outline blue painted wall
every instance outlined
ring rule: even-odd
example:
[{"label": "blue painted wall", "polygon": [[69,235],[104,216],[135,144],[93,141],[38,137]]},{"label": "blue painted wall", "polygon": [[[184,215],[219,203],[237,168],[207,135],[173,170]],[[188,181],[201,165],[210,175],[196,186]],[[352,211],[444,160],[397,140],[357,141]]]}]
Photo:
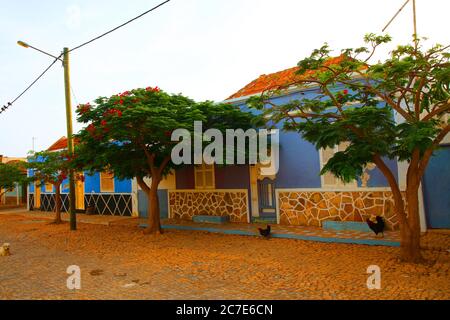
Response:
[{"label": "blue painted wall", "polygon": [[[85,193],[100,193],[100,174],[96,173],[92,175],[85,174]],[[114,177],[114,193],[132,193],[132,180],[128,179],[124,180],[120,180]],[[62,184],[62,193],[69,193],[69,179],[65,179]],[[45,183],[40,186],[41,193],[49,193],[45,191]],[[34,184],[30,184],[29,187],[30,193],[33,193],[35,188]],[[33,170],[28,171],[29,176],[33,176]],[[53,193],[55,192],[55,188],[53,188]]]},{"label": "blue painted wall", "polygon": [[320,188],[321,186],[319,153],[314,146],[314,145],[302,139],[301,135],[299,133],[289,132],[280,132],[280,155],[279,170],[276,178],[275,185],[276,188]]},{"label": "blue painted wall", "polygon": [[[29,191],[30,193],[34,193],[35,189],[34,191],[35,188],[34,183],[30,183],[29,186]],[[34,175],[34,171],[32,169],[28,169],[28,175],[29,177],[33,177]]]},{"label": "blue painted wall", "polygon": [[[160,210],[160,218],[163,219],[167,219],[168,217],[168,191],[166,190],[158,190],[158,195]],[[147,218],[148,216],[148,198],[145,192],[139,189],[138,194],[138,205],[139,217],[142,218]]]},{"label": "blue painted wall", "polygon": [[[100,188],[100,173],[97,172],[92,175],[87,175],[89,174],[85,173],[85,193],[101,193]],[[132,191],[132,181],[128,179],[124,180],[120,180],[116,178],[114,178],[114,192],[117,193],[131,193]]]},{"label": "blue painted wall", "polygon": [[[321,188],[320,165],[320,156],[314,145],[302,138],[301,134],[293,132],[287,132],[280,129],[280,162],[279,171],[275,183],[276,188]],[[315,88],[304,90],[300,92],[296,92],[282,96],[272,98],[270,102],[279,105],[306,98],[312,98],[320,92]],[[369,173],[371,177],[368,183],[368,187],[388,187],[389,185],[380,170],[376,168]],[[384,159],[387,165],[392,171],[397,179],[398,173],[396,160]],[[243,110],[256,113],[259,112],[248,108],[244,101],[236,104]],[[344,86],[337,86],[334,91],[344,90]],[[282,122],[277,125],[278,128],[282,129]],[[361,185],[360,180],[357,185]]]},{"label": "blue painted wall", "polygon": [[450,149],[450,145],[447,145],[436,151],[430,161],[425,173],[423,180],[423,189],[427,224],[429,228],[443,228],[450,229]]},{"label": "blue painted wall", "polygon": [[[276,188],[321,188],[320,165],[320,156],[314,145],[302,138],[301,134],[293,132],[287,132],[280,130],[280,163],[279,170],[275,183]],[[248,166],[232,166],[224,167],[216,166],[216,189],[233,189],[244,188],[250,191],[249,180],[250,180]],[[194,169],[192,165],[177,170],[176,176],[176,183],[177,189],[195,189]],[[279,105],[303,98],[311,98],[319,93],[317,89],[308,89],[306,90],[273,98],[271,102]],[[370,172],[369,187],[389,187],[387,182],[380,170],[376,168]],[[385,159],[387,165],[392,171],[397,179],[397,160]],[[248,108],[244,101],[236,104],[244,111],[256,113],[259,111]],[[342,87],[338,87],[334,90],[342,90]],[[282,128],[282,122],[277,127]],[[358,180],[358,187],[362,183]]]}]

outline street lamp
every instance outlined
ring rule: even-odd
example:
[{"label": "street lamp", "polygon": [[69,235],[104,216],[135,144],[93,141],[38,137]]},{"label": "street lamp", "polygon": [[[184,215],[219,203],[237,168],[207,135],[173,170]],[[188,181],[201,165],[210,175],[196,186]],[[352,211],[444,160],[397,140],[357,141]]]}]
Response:
[{"label": "street lamp", "polygon": [[[58,57],[39,49],[32,46],[22,41],[17,41],[17,44],[25,48],[31,48],[42,53],[62,62],[64,69],[65,98],[66,110],[67,134],[67,147],[69,155],[73,156],[74,150],[73,139],[72,116],[72,112],[70,92],[70,84],[69,53],[69,49],[65,47],[62,54]],[[69,192],[70,206],[69,210],[70,218],[70,230],[76,230],[76,222],[75,199],[75,188],[74,173],[73,169],[69,169]],[[64,57],[61,61],[61,55]]]}]

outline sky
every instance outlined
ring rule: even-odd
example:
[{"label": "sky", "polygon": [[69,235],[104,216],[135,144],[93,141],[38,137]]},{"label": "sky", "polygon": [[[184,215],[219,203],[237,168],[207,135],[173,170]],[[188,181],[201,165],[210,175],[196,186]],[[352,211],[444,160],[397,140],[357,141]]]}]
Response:
[{"label": "sky", "polygon": [[[181,93],[198,101],[208,100],[222,101],[259,76],[289,68],[326,42],[339,53],[339,49],[362,46],[364,34],[371,32],[378,33],[403,4],[405,0],[323,0],[319,1],[289,0],[172,0],[161,8],[90,44],[71,53],[70,64],[73,109],[80,103],[91,102],[99,96],[108,96],[138,87],[157,86],[170,93]],[[93,1],[39,0],[0,0],[0,106],[12,100],[24,89],[52,62],[52,58],[31,49],[17,46],[17,39],[58,56],[64,47],[72,48],[116,26],[162,2],[162,0],[99,0]],[[0,154],[7,156],[25,156],[34,143],[35,151],[45,149],[66,133],[63,69],[58,62],[6,112],[0,114]],[[449,0],[416,0],[418,35],[429,38],[425,45],[434,43],[449,44],[448,22]],[[394,41],[378,53],[375,59],[383,59],[395,45],[408,43],[413,36],[412,5],[408,4],[387,30]],[[74,114],[74,132],[82,129]]]}]

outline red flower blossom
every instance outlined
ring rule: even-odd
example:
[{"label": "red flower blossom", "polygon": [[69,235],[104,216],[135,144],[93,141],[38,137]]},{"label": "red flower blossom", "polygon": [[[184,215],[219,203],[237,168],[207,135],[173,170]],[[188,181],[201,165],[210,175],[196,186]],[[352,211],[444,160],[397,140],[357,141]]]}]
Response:
[{"label": "red flower blossom", "polygon": [[148,87],[147,86],[146,91],[159,92],[161,91],[159,87],[157,86],[153,88],[152,87]]},{"label": "red flower blossom", "polygon": [[93,125],[92,123],[88,125],[87,130],[87,131],[91,133],[95,131],[95,128],[94,123]]},{"label": "red flower blossom", "polygon": [[90,111],[91,107],[89,103],[85,104],[82,104],[78,105],[77,109],[78,111],[81,115],[85,114],[85,113]]},{"label": "red flower blossom", "polygon": [[101,120],[101,126],[105,127],[107,125],[107,121],[105,120]]},{"label": "red flower blossom", "polygon": [[130,91],[126,91],[121,94],[119,94],[120,97],[127,96],[131,94]]},{"label": "red flower blossom", "polygon": [[344,95],[347,95],[348,94],[348,90],[346,89],[344,90],[343,91]]}]

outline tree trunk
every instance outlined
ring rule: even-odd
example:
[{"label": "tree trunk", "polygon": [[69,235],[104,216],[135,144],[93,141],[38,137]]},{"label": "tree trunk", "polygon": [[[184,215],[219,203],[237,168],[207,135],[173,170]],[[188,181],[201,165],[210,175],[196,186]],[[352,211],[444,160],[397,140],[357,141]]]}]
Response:
[{"label": "tree trunk", "polygon": [[405,262],[411,262],[415,263],[423,261],[420,251],[420,224],[418,200],[418,191],[420,184],[420,175],[418,169],[417,153],[409,165],[407,176],[406,204],[404,200],[397,182],[391,171],[385,164],[379,155],[374,156],[374,162],[387,179],[393,193],[395,212],[398,218],[400,225],[401,247],[401,260]]},{"label": "tree trunk", "polygon": [[148,201],[148,227],[144,231],[145,234],[160,234],[162,233],[160,221],[160,214],[158,194],[157,193],[158,189],[159,181],[158,177],[152,177],[152,183],[150,189],[147,193]]},{"label": "tree trunk", "polygon": [[401,259],[406,262],[418,263],[424,260],[420,251],[420,220],[419,211],[418,192],[420,184],[414,177],[416,172],[412,172],[412,177],[408,177],[406,193],[406,203],[408,216],[407,217],[407,223],[401,226]]},{"label": "tree trunk", "polygon": [[62,223],[61,214],[61,198],[60,189],[59,185],[55,185],[56,192],[55,193],[55,218],[54,222],[55,224],[59,224]]}]

